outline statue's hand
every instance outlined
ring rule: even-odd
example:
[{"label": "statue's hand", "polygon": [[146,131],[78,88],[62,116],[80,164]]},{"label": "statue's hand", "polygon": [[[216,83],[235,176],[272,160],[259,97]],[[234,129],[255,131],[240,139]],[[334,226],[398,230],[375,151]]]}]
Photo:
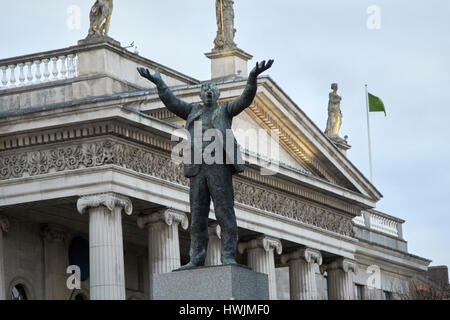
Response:
[{"label": "statue's hand", "polygon": [[159,69],[160,68],[156,68],[155,72],[156,73],[152,75],[148,69],[140,67],[141,68],[137,68],[138,71],[141,76],[147,79],[153,83],[158,86],[160,84],[163,82]]},{"label": "statue's hand", "polygon": [[250,76],[255,78],[259,76],[260,74],[269,69],[273,65],[274,61],[275,60],[269,60],[266,65],[266,61],[263,61],[260,63],[257,62],[255,68],[250,72]]}]

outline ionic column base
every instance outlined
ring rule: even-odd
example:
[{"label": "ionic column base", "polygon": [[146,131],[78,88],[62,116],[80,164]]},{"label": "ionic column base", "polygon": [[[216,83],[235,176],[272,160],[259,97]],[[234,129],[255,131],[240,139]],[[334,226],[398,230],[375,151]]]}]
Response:
[{"label": "ionic column base", "polygon": [[278,254],[282,254],[282,247],[281,242],[277,239],[264,236],[245,243],[240,243],[238,247],[239,252],[242,253],[247,249],[247,260],[248,266],[252,268],[254,271],[267,274],[269,279],[269,296],[270,300],[277,300],[276,276],[274,250],[275,249]]},{"label": "ionic column base", "polygon": [[123,246],[122,224],[121,215],[123,209],[127,215],[131,215],[132,211],[132,206],[131,202],[128,198],[111,193],[88,196],[79,199],[77,205],[78,211],[82,214],[88,211],[89,215],[89,234],[90,278],[90,294],[91,300],[125,300],[126,296],[125,287],[124,259]]},{"label": "ionic column base", "polygon": [[351,260],[342,258],[335,261],[326,267],[326,269],[328,276],[327,280],[328,286],[328,294],[329,300],[355,300],[354,294],[353,273],[356,272],[356,263]]},{"label": "ionic column base", "polygon": [[6,300],[6,281],[5,277],[4,260],[3,238],[3,233],[5,233],[9,232],[9,222],[7,218],[2,216],[0,216],[0,300]]},{"label": "ionic column base", "polygon": [[153,292],[153,274],[169,273],[176,269],[180,268],[181,265],[179,239],[179,224],[185,231],[188,227],[188,219],[186,213],[170,209],[165,209],[149,215],[141,215],[138,219],[138,226],[142,229],[148,227],[148,240],[150,292]]},{"label": "ionic column base", "polygon": [[290,292],[291,300],[314,300],[318,299],[317,287],[314,267],[316,262],[319,266],[322,262],[322,257],[319,251],[307,248],[303,248],[291,253],[282,256],[282,263],[284,264],[289,263]]},{"label": "ionic column base", "polygon": [[68,265],[68,254],[66,244],[69,237],[67,232],[61,227],[53,225],[46,225],[41,229],[41,234],[44,244],[44,257],[45,279],[45,296],[46,300],[67,300],[70,296],[71,292],[67,287],[66,280],[67,282],[67,276],[66,272]]},{"label": "ionic column base", "polygon": [[208,227],[209,235],[209,239],[207,253],[205,262],[205,266],[216,266],[222,264],[221,257],[221,228],[217,223],[213,223]]}]

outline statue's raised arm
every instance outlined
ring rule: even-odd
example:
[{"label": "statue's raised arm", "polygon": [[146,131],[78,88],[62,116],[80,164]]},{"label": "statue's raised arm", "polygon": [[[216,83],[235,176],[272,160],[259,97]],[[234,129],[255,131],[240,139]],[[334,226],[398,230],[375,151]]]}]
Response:
[{"label": "statue's raised arm", "polygon": [[186,120],[188,116],[192,109],[192,105],[188,103],[177,98],[172,92],[163,80],[160,73],[159,68],[156,68],[155,72],[156,73],[152,75],[148,69],[140,67],[142,68],[136,68],[141,76],[147,79],[156,85],[158,92],[160,98],[166,107],[172,112],[181,118]]},{"label": "statue's raised arm", "polygon": [[228,111],[231,116],[236,116],[244,110],[251,105],[256,95],[257,89],[257,77],[272,66],[275,60],[269,60],[268,62],[264,61],[260,63],[257,62],[255,67],[250,73],[248,79],[247,85],[243,93],[238,98],[231,102],[228,106]]}]

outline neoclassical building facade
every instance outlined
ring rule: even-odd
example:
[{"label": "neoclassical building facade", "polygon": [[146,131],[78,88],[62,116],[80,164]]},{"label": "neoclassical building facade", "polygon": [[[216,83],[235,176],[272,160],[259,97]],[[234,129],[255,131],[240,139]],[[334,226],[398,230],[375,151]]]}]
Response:
[{"label": "neoclassical building facade", "polygon": [[[200,90],[203,82],[130,52],[108,38],[66,48],[0,60],[0,299],[152,299],[152,279],[154,274],[170,272],[188,261],[189,245],[189,181],[183,175],[182,164],[171,159],[172,151],[177,142],[172,139],[184,123],[164,107],[154,87],[139,76],[135,68],[142,66],[154,71],[158,66],[164,79],[178,97],[191,103],[200,103]],[[395,299],[410,280],[427,271],[431,261],[409,253],[402,231],[404,220],[374,210],[382,195],[346,157],[346,150],[333,143],[282,90],[269,75],[258,79],[258,91],[254,103],[235,120],[234,129],[252,129],[268,134],[276,131],[279,142],[277,169],[271,176],[261,174],[272,157],[250,147],[243,149],[246,171],[234,178],[236,215],[239,229],[238,262],[268,275],[270,299]],[[248,73],[247,64],[252,57],[239,48],[215,51],[206,55],[211,61],[211,77],[221,91],[221,100],[233,99],[242,93]],[[220,231],[211,206],[207,265],[220,264]],[[69,267],[75,265],[81,269],[81,288],[71,288]],[[240,144],[246,145],[244,137],[237,134]]]}]

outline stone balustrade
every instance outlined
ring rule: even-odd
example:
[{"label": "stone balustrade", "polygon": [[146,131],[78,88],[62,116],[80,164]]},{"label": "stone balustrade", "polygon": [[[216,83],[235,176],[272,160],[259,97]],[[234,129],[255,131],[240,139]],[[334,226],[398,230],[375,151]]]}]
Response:
[{"label": "stone balustrade", "polygon": [[365,226],[365,222],[364,217],[362,214],[361,216],[359,216],[353,219],[354,224],[361,226]]},{"label": "stone balustrade", "polygon": [[78,60],[76,52],[68,50],[60,50],[51,52],[24,56],[10,59],[0,60],[0,90],[4,90],[14,88],[73,78],[78,76]]},{"label": "stone balustrade", "polygon": [[361,226],[371,230],[377,231],[397,238],[403,239],[402,224],[403,226],[404,221],[400,219],[396,218],[374,210],[370,210],[368,211],[364,211],[362,216],[356,217],[353,221],[356,226]]},{"label": "stone balustrade", "polygon": [[370,225],[372,229],[397,237],[399,235],[397,227],[398,223],[397,221],[390,219],[387,217],[379,215],[372,213],[370,213]]}]

